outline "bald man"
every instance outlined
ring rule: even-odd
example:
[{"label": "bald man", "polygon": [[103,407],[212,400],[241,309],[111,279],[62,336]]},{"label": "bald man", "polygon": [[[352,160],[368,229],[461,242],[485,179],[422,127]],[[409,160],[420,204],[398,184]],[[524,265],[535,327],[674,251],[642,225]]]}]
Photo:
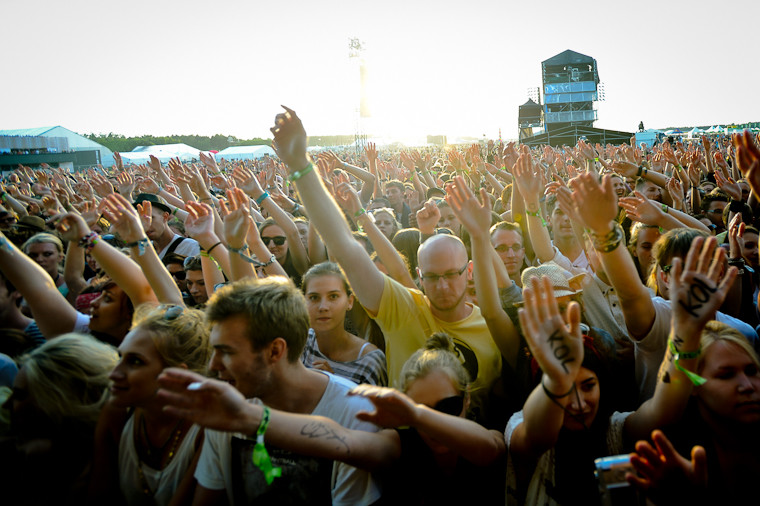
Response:
[{"label": "bald man", "polygon": [[[352,238],[351,231],[335,201],[326,190],[306,154],[306,134],[300,121],[293,111],[278,115],[273,131],[280,158],[287,164],[293,181],[313,223],[329,250],[346,273],[354,293],[360,302],[379,325],[385,336],[389,378],[392,385],[397,385],[403,364],[416,350],[423,347],[429,335],[436,332],[446,332],[453,338],[459,354],[472,379],[472,406],[477,416],[483,406],[489,386],[501,373],[502,357],[488,330],[479,309],[465,300],[467,281],[472,272],[472,264],[468,260],[464,245],[459,238],[448,235],[435,235],[420,246],[418,253],[418,271],[424,292],[406,287],[384,275],[375,267],[366,251]],[[360,225],[367,226],[370,217],[360,212],[357,220]],[[518,339],[512,327],[508,338]]]}]

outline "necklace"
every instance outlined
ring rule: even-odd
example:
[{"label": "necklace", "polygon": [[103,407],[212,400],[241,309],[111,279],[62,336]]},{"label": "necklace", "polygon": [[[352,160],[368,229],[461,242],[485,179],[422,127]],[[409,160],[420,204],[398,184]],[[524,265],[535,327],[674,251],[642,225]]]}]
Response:
[{"label": "necklace", "polygon": [[[160,469],[156,487],[156,491],[152,491],[149,486],[146,479],[142,468],[143,464],[142,460],[138,458],[138,465],[137,470],[143,492],[146,496],[153,496],[159,490],[164,470],[169,466],[175,456],[179,440],[182,434],[182,429],[181,424],[183,420],[181,418],[177,423],[167,439],[159,449],[162,455],[167,444],[171,439],[172,443],[169,451],[166,462]],[[141,416],[141,431],[147,443],[147,455],[151,456],[151,449],[152,445],[148,439],[144,416]]]}]

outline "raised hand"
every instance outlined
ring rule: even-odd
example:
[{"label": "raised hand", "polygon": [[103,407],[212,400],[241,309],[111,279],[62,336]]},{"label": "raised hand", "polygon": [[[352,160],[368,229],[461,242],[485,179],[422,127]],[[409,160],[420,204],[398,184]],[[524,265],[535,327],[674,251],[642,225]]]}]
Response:
[{"label": "raised hand", "polygon": [[117,174],[117,188],[120,194],[131,199],[136,183],[134,179],[130,173],[124,171]]},{"label": "raised hand", "polygon": [[200,151],[199,155],[201,163],[206,167],[213,172],[211,173],[218,174],[219,170],[215,158],[212,153],[207,153]]},{"label": "raised hand", "polygon": [[119,171],[124,171],[123,161],[121,156],[119,152],[114,152],[113,155],[115,163],[116,166]]},{"label": "raised hand", "polygon": [[368,142],[365,148],[365,154],[369,163],[376,161],[378,156],[376,147],[375,143]]},{"label": "raised hand", "polygon": [[[100,210],[103,214],[111,223],[113,228],[126,243],[134,243],[146,238],[145,228],[148,228],[152,222],[152,207],[150,202],[146,201],[137,204],[137,210],[120,194],[113,193],[104,199],[100,205]],[[144,228],[144,223],[148,224]]]},{"label": "raised hand", "polygon": [[612,163],[612,169],[617,173],[626,178],[635,178],[638,172],[639,166],[629,161],[616,161]]},{"label": "raised hand", "polygon": [[666,187],[668,192],[670,196],[673,201],[673,207],[682,211],[683,207],[683,202],[685,197],[683,187],[680,179],[676,177],[671,177],[668,181]]},{"label": "raised hand", "polygon": [[166,368],[158,378],[160,389],[157,396],[164,402],[164,411],[171,415],[189,420],[204,427],[222,431],[237,432],[244,432],[249,431],[241,415],[248,406],[244,396],[230,384],[209,378],[187,370],[178,368]]},{"label": "raised hand", "polygon": [[451,184],[446,187],[447,195],[445,199],[458,219],[472,237],[479,237],[489,233],[489,229],[491,224],[491,214],[490,201],[486,191],[481,187],[480,192],[481,202],[477,198],[467,185],[463,177],[457,176]]},{"label": "raised hand", "polygon": [[742,200],[741,187],[729,176],[724,175],[723,171],[716,170],[714,173],[716,184],[733,200],[740,201]]},{"label": "raised hand", "polygon": [[[526,207],[531,204],[537,207],[537,203],[543,186],[542,185],[540,174],[536,172],[536,168],[534,162],[529,154],[521,154],[518,159],[517,163],[513,169],[513,178],[519,192],[526,204]],[[528,209],[534,213],[537,209]]]},{"label": "raised hand", "polygon": [[208,237],[215,237],[214,226],[214,216],[211,207],[207,204],[195,202],[187,202],[186,207],[188,215],[185,219],[185,230],[190,237],[201,243],[203,238]]},{"label": "raised hand", "polygon": [[417,406],[409,397],[397,390],[391,388],[368,385],[356,386],[348,395],[365,397],[374,405],[375,410],[371,412],[361,411],[356,414],[357,418],[385,428],[407,426],[414,425],[417,415]]},{"label": "raised hand", "polygon": [[655,203],[647,198],[639,192],[634,192],[634,196],[621,197],[619,200],[619,206],[625,210],[627,214],[632,220],[641,222],[648,225],[656,225],[662,213],[660,209],[659,204]]},{"label": "raised hand", "polygon": [[77,213],[67,213],[59,216],[57,223],[56,228],[60,234],[62,239],[69,242],[77,242],[85,236],[90,233],[90,228],[82,217]]},{"label": "raised hand", "polygon": [[307,167],[309,160],[306,153],[306,149],[308,138],[302,123],[294,111],[282,105],[286,112],[277,115],[275,119],[275,126],[270,129],[274,135],[273,147],[282,161],[286,163],[291,173],[296,171],[300,171]]},{"label": "raised hand", "polygon": [[[580,175],[576,178],[575,189],[573,193],[573,198],[578,215],[584,226],[600,236],[609,232],[611,228],[611,223],[617,215],[618,209],[617,196],[613,188],[611,178],[608,174],[603,177],[601,186],[594,175],[586,173]],[[595,205],[587,205],[592,201]]]},{"label": "raised hand", "polygon": [[260,183],[252,171],[242,165],[238,165],[233,171],[233,175],[232,176],[238,187],[244,191],[249,196],[255,199],[259,198],[263,193]]},{"label": "raised hand", "polygon": [[335,198],[337,202],[342,208],[348,212],[350,217],[355,217],[362,207],[359,195],[351,184],[346,181],[339,183],[336,187],[336,193]]},{"label": "raised hand", "polygon": [[745,131],[740,135],[735,136],[733,140],[736,151],[736,157],[737,167],[742,174],[747,180],[756,198],[760,198],[760,149],[753,138],[752,134],[749,131]]},{"label": "raised hand", "polygon": [[706,240],[700,236],[696,236],[684,261],[677,257],[673,258],[669,279],[669,291],[672,309],[671,324],[673,328],[675,347],[680,350],[683,342],[688,344],[682,351],[693,351],[698,347],[700,334],[707,322],[714,318],[716,312],[722,304],[731,285],[737,274],[737,268],[732,266],[721,276],[726,257],[726,250],[718,246],[716,238],[711,237]]},{"label": "raised hand", "polygon": [[99,196],[104,198],[113,193],[114,193],[114,188],[112,184],[103,176],[99,174],[94,174],[92,177],[92,185],[93,189],[97,192]]},{"label": "raised hand", "polygon": [[691,460],[683,457],[678,453],[661,430],[655,430],[652,434],[654,446],[647,441],[638,441],[635,446],[635,453],[631,454],[631,463],[639,476],[628,473],[626,478],[629,483],[646,492],[659,504],[671,504],[684,501],[684,491],[691,491],[693,499],[699,500],[698,494],[706,488],[708,476],[706,451],[700,446],[693,446],[691,454]]},{"label": "raised hand", "polygon": [[235,188],[227,191],[229,206],[222,202],[222,208],[225,215],[223,219],[224,223],[224,239],[228,246],[232,248],[242,248],[245,244],[249,229],[254,225],[248,206],[248,198],[241,188]]},{"label": "raised hand", "polygon": [[584,357],[583,342],[580,325],[580,307],[577,302],[571,302],[563,318],[559,311],[552,284],[548,277],[533,277],[529,287],[525,287],[523,293],[525,303],[518,313],[520,322],[530,349],[544,374],[543,383],[546,389],[558,396],[570,391],[573,387]]},{"label": "raised hand", "polygon": [[424,234],[433,234],[436,226],[440,220],[441,215],[437,205],[431,198],[423,206],[416,214],[417,221],[419,230]]},{"label": "raised hand", "polygon": [[742,220],[742,213],[736,213],[731,220],[728,226],[729,250],[729,258],[741,258],[744,245],[744,234],[746,225]]}]

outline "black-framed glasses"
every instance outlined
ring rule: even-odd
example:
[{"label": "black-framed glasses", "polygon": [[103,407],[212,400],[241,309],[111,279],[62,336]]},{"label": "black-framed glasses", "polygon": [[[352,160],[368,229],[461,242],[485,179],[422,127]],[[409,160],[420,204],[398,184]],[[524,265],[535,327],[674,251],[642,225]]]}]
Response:
[{"label": "black-framed glasses", "polygon": [[448,281],[452,281],[458,278],[468,268],[469,262],[457,271],[451,272],[447,272],[443,274],[425,274],[420,271],[419,273],[422,280],[427,282],[436,283],[442,278]]},{"label": "black-framed glasses", "polygon": [[505,253],[510,250],[516,253],[523,249],[523,246],[519,244],[514,244],[510,246],[509,246],[505,244],[502,244],[494,248],[496,251],[501,253]]},{"label": "black-framed glasses", "polygon": [[282,246],[285,242],[287,238],[283,236],[279,236],[265,237],[262,236],[261,238],[265,245],[269,246],[270,242],[274,242],[274,244],[278,246]]},{"label": "black-framed glasses", "polygon": [[172,321],[178,318],[184,311],[184,307],[179,305],[161,305],[160,308],[164,308],[165,310],[163,318],[166,321]]},{"label": "black-framed glasses", "polygon": [[454,416],[459,416],[462,412],[464,405],[464,397],[461,393],[460,395],[448,397],[440,400],[432,407],[437,411]]},{"label": "black-framed glasses", "polygon": [[186,279],[186,273],[183,269],[179,271],[169,273],[176,279],[181,281]]}]

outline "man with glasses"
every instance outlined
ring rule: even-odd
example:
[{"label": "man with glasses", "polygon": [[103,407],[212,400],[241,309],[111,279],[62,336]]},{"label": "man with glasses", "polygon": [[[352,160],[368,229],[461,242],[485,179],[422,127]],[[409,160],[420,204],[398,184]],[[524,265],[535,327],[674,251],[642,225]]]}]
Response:
[{"label": "man with glasses", "polygon": [[[336,203],[326,190],[305,151],[306,134],[300,121],[292,110],[278,116],[273,131],[280,158],[285,162],[310,217],[327,247],[346,273],[354,293],[362,305],[377,322],[385,336],[389,381],[397,386],[403,363],[418,349],[424,346],[427,337],[435,332],[445,332],[453,338],[459,356],[472,378],[472,409],[482,421],[485,417],[485,401],[490,385],[501,373],[501,355],[488,330],[479,309],[465,300],[468,279],[473,271],[465,247],[460,238],[449,235],[435,235],[425,241],[418,250],[418,272],[424,292],[407,288],[378,271],[365,250],[353,239],[350,229]],[[367,219],[362,209],[357,217],[360,224]],[[515,333],[514,328],[509,328],[505,333]],[[338,198],[348,197],[339,191]]]}]

